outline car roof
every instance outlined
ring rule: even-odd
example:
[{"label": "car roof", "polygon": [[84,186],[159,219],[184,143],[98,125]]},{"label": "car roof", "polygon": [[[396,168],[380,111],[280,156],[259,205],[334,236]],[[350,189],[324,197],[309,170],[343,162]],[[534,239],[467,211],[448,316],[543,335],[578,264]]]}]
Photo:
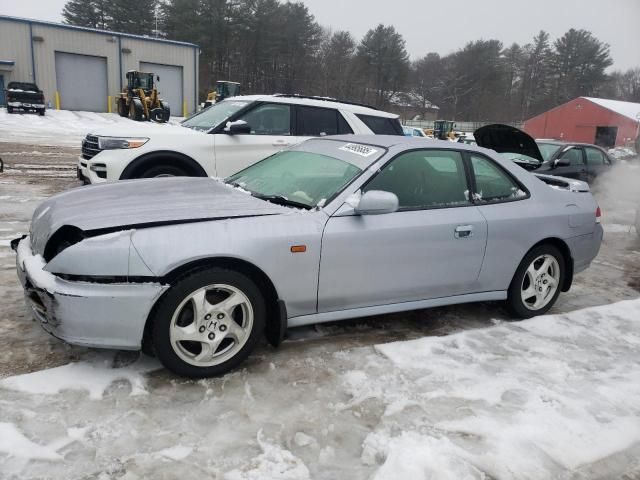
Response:
[{"label": "car roof", "polygon": [[433,148],[478,151],[478,147],[465,144],[461,142],[453,142],[446,140],[439,140],[426,137],[410,137],[402,135],[376,135],[350,134],[348,135],[340,135],[321,137],[316,138],[319,140],[340,140],[349,143],[357,143],[389,149],[393,147],[398,147],[398,149],[411,148]]},{"label": "car roof", "polygon": [[349,111],[355,114],[363,114],[373,116],[397,119],[398,115],[383,111],[362,105],[347,103],[331,98],[276,95],[239,95],[241,96],[229,97],[229,100],[274,102],[301,105],[329,108],[333,108],[342,110]]},{"label": "car roof", "polygon": [[543,143],[556,145],[561,146],[569,145],[580,146],[585,146],[592,147],[604,150],[603,148],[597,145],[588,143],[580,142],[570,142],[558,140],[548,139],[535,139],[536,143]]}]

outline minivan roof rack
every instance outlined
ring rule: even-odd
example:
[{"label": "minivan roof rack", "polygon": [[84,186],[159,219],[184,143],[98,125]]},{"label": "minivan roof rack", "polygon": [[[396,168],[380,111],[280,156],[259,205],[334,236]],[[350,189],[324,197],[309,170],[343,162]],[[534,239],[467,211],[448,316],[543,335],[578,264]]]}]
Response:
[{"label": "minivan roof rack", "polygon": [[375,110],[380,110],[373,106],[361,103],[349,101],[342,100],[331,97],[318,96],[314,96],[295,94],[286,94],[278,93],[273,95],[273,96],[277,97],[294,98],[315,100],[337,102],[335,103],[340,103],[368,108]]}]

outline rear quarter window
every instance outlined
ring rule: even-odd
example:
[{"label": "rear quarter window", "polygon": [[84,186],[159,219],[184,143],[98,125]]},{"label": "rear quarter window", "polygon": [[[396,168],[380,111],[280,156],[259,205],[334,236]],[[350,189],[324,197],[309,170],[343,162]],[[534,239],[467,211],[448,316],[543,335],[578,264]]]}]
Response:
[{"label": "rear quarter window", "polygon": [[398,135],[402,136],[404,135],[402,127],[398,119],[389,118],[360,114],[355,114],[375,135]]}]

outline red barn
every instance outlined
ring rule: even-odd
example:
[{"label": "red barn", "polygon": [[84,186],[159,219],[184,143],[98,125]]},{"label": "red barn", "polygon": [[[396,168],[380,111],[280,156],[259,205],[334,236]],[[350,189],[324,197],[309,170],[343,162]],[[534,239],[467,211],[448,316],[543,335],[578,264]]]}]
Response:
[{"label": "red barn", "polygon": [[535,138],[544,138],[596,144],[605,147],[621,146],[633,141],[637,138],[640,126],[640,103],[635,103],[588,97],[579,97],[530,119],[525,122],[524,129],[528,134]]}]

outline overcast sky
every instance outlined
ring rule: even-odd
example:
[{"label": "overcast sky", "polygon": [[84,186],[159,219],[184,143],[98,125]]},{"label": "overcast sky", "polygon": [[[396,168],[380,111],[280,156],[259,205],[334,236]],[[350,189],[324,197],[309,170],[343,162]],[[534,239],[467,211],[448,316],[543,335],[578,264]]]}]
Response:
[{"label": "overcast sky", "polygon": [[[358,39],[370,28],[380,23],[394,25],[406,40],[409,53],[413,59],[418,58],[430,51],[446,54],[456,50],[470,40],[496,38],[507,44],[514,42],[525,44],[541,29],[548,31],[554,39],[570,28],[583,28],[591,31],[600,39],[610,44],[615,69],[625,69],[640,66],[640,0],[454,0],[447,2],[414,0],[302,0],[323,26],[351,31]],[[56,21],[61,21],[60,13],[66,0],[0,0],[0,14]]]}]

